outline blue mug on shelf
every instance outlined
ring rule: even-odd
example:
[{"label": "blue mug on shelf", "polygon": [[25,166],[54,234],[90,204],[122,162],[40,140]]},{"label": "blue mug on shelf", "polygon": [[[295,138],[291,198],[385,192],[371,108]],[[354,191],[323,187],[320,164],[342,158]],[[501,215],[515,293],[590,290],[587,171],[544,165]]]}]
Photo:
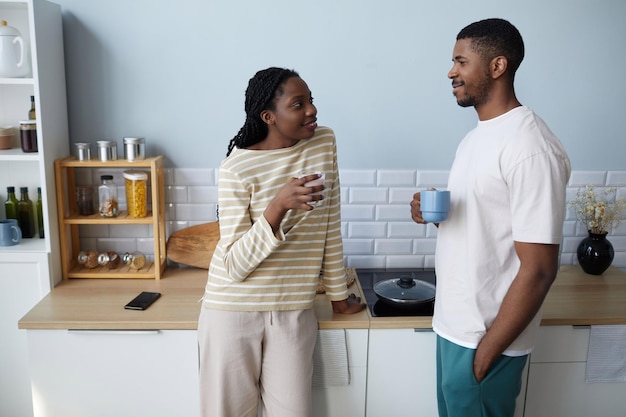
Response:
[{"label": "blue mug on shelf", "polygon": [[7,219],[3,220],[0,220],[0,246],[10,246],[18,244],[22,238],[22,233],[17,221],[18,220],[12,219]]}]

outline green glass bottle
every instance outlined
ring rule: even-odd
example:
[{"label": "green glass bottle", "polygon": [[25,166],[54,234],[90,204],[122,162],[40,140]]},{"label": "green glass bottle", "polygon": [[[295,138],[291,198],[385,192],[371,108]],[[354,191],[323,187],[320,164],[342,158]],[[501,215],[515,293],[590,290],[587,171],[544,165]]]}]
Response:
[{"label": "green glass bottle", "polygon": [[18,223],[22,232],[22,238],[32,238],[35,233],[35,227],[33,207],[32,201],[29,198],[28,191],[28,187],[20,187],[21,197],[18,203]]},{"label": "green glass bottle", "polygon": [[43,207],[41,191],[41,187],[37,188],[38,197],[35,205],[36,207],[38,226],[39,237],[44,239],[45,235],[44,232],[43,211]]},{"label": "green glass bottle", "polygon": [[11,186],[7,186],[7,199],[5,202],[5,213],[7,219],[18,219],[18,201],[15,195],[15,187]]},{"label": "green glass bottle", "polygon": [[36,120],[36,113],[35,102],[35,98],[34,96],[30,96],[31,106],[30,111],[29,109],[28,116],[29,120]]}]

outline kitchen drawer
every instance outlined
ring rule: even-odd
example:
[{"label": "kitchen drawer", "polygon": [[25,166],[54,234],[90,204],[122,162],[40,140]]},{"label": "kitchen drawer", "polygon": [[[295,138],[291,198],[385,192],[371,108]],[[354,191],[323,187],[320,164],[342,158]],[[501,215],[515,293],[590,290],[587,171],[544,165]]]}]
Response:
[{"label": "kitchen drawer", "polygon": [[586,362],[590,330],[590,326],[542,326],[538,329],[538,333],[536,345],[530,357],[531,363],[555,362]]},{"label": "kitchen drawer", "polygon": [[28,330],[27,333],[32,386],[36,388],[34,395],[35,416],[96,417],[129,416],[143,417],[199,416],[199,394],[197,332],[193,330],[109,330],[79,331],[57,330]]}]

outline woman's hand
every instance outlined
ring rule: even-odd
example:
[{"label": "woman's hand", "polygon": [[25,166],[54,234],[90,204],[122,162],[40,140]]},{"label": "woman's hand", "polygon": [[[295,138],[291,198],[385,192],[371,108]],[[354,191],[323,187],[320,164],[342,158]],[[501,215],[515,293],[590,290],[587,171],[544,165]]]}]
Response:
[{"label": "woman's hand", "polygon": [[305,187],[304,184],[319,178],[319,174],[313,174],[300,178],[291,178],[284,186],[280,188],[276,196],[272,199],[264,212],[264,216],[272,227],[273,231],[277,231],[284,216],[289,209],[313,210],[314,207],[308,204],[309,202],[322,200],[324,195],[312,195],[312,193],[319,193],[325,189],[324,185]]},{"label": "woman's hand", "polygon": [[331,302],[334,313],[348,314],[352,314],[357,313],[363,310],[366,306],[366,304],[361,302],[361,298],[356,296],[354,293],[351,293],[347,299],[339,301],[333,301]]}]

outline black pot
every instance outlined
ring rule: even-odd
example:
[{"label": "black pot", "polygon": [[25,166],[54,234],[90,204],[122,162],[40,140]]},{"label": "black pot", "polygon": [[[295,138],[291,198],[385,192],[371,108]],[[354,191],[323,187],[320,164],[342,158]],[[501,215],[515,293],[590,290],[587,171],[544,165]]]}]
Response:
[{"label": "black pot", "polygon": [[373,289],[380,301],[390,306],[397,308],[413,309],[424,305],[433,301],[435,297],[435,285],[428,282],[412,278],[411,276],[400,276],[400,277],[377,282]]}]

